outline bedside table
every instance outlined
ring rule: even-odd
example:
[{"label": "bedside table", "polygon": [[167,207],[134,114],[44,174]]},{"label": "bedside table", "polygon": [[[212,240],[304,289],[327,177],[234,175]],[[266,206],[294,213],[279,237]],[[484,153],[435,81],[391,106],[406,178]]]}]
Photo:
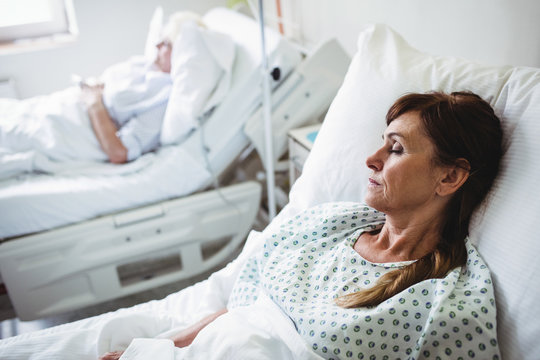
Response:
[{"label": "bedside table", "polygon": [[316,137],[321,126],[320,124],[313,125],[291,130],[288,134],[289,162],[289,170],[290,188],[302,172],[304,164],[311,150]]}]

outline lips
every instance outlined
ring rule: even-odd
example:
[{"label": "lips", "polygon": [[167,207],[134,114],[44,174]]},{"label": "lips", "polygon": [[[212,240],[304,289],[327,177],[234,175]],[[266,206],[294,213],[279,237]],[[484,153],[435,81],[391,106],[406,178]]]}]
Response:
[{"label": "lips", "polygon": [[373,179],[371,178],[369,178],[369,184],[371,185],[375,185],[376,186],[381,184],[379,183]]}]

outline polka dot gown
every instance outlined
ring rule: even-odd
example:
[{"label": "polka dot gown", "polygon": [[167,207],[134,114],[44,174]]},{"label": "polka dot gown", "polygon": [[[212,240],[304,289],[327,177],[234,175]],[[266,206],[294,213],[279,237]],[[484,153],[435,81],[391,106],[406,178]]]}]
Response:
[{"label": "polka dot gown", "polygon": [[371,286],[385,273],[407,265],[412,262],[384,263],[372,263],[362,258],[352,247],[361,232],[379,229],[384,223],[384,214],[359,203],[331,203],[314,207],[284,222],[278,232],[266,237],[263,251],[245,264],[233,288],[228,305],[229,309],[252,304],[260,291],[264,291],[294,322],[299,333],[317,354],[330,359],[499,359],[495,317],[496,312],[493,289],[489,271],[474,247],[467,241],[468,257],[467,265],[453,270],[443,279],[427,280],[414,285],[375,307],[351,309],[343,309],[333,303],[336,297]]}]

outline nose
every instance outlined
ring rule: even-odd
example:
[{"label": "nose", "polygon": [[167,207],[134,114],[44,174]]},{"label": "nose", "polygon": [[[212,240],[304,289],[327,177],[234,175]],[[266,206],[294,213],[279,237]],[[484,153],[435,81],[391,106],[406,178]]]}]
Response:
[{"label": "nose", "polygon": [[368,168],[374,171],[381,171],[383,167],[384,163],[384,162],[380,153],[380,151],[383,149],[379,149],[374,153],[366,158],[366,164]]},{"label": "nose", "polygon": [[169,48],[167,47],[171,46],[169,42],[164,40],[164,41],[159,42],[156,46],[158,49],[159,50],[161,50],[163,48]]}]

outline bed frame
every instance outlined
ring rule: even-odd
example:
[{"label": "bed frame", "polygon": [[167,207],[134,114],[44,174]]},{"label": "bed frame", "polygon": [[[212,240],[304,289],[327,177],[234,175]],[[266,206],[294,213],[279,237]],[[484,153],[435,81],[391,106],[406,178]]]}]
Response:
[{"label": "bed frame", "polygon": [[0,255],[0,270],[9,290],[9,295],[20,320],[28,320],[47,316],[87,306],[187,278],[210,269],[222,262],[238,247],[250,230],[259,206],[261,186],[254,182],[247,182],[217,190],[209,191],[99,218],[89,221],[3,243]]}]

